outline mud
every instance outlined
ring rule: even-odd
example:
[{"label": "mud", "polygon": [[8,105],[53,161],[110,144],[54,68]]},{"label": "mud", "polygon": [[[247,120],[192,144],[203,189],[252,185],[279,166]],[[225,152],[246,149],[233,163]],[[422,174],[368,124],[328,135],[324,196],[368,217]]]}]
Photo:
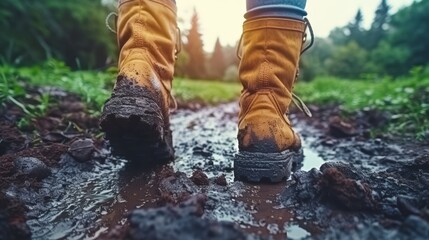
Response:
[{"label": "mud", "polygon": [[4,122],[0,122],[0,136],[2,136],[2,140],[0,143],[0,155],[11,153],[18,151],[24,148],[25,148],[26,140],[25,138],[19,131],[15,126],[10,123]]},{"label": "mud", "polygon": [[126,239],[213,239],[248,240],[261,238],[255,236],[246,234],[233,223],[222,222],[201,218],[204,211],[204,206],[207,199],[203,196],[196,196],[174,207],[168,206],[154,209],[138,210],[134,210],[130,213],[128,218],[129,224],[127,228],[125,236],[118,236],[117,232],[112,233],[104,239],[117,239],[117,237],[122,237]]},{"label": "mud", "polygon": [[293,163],[291,179],[275,184],[250,184],[234,180],[232,161],[237,151],[236,128],[238,105],[234,103],[195,110],[191,107],[174,112],[171,119],[176,160],[164,166],[142,168],[123,159],[111,155],[108,144],[100,139],[98,127],[77,98],[59,90],[45,89],[67,104],[60,104],[45,117],[37,120],[34,125],[20,132],[14,125],[20,111],[10,106],[2,110],[0,121],[3,154],[0,158],[0,239],[31,239],[45,239],[286,239],[429,239],[429,143],[398,138],[385,134],[369,138],[373,126],[382,126],[389,114],[365,110],[345,118],[336,106],[312,107],[314,118],[308,119],[299,114],[294,114],[290,117],[303,138],[304,160]]},{"label": "mud", "polygon": [[[427,142],[411,142],[406,139],[385,138],[367,139],[365,136],[371,124],[355,120],[355,130],[360,133],[349,138],[343,135],[333,134],[330,121],[309,124],[320,127],[324,122],[326,126],[321,128],[321,134],[313,145],[324,159],[334,160],[310,171],[296,171],[287,187],[281,194],[281,201],[283,206],[293,210],[295,217],[316,224],[322,233],[310,237],[319,239],[428,239],[428,217],[427,212],[429,195],[428,186],[429,174],[427,166],[429,159],[429,146]],[[325,110],[321,110],[315,117],[323,120],[327,119]]]},{"label": "mud", "polygon": [[26,209],[24,205],[20,202],[7,196],[0,192],[0,240],[21,240],[31,239],[31,234],[30,229],[26,223],[25,215]]}]

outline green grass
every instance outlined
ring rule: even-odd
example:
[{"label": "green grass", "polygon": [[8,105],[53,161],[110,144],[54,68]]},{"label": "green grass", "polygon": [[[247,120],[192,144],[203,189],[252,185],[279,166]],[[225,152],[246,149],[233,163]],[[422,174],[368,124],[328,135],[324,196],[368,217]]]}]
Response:
[{"label": "green grass", "polygon": [[[392,114],[391,123],[387,131],[398,133],[412,133],[421,138],[429,129],[429,72],[422,68],[416,68],[408,77],[395,80],[387,78],[375,81],[363,80],[346,80],[329,77],[321,77],[311,82],[299,82],[294,90],[307,103],[319,104],[336,103],[342,106],[346,114],[365,108],[387,111]],[[116,68],[103,72],[91,71],[72,71],[62,63],[57,61],[49,61],[41,66],[22,68],[15,68],[8,66],[0,66],[0,103],[8,101],[18,106],[30,117],[43,115],[51,103],[49,96],[39,96],[31,101],[23,101],[29,95],[25,93],[25,85],[34,86],[54,86],[79,95],[86,104],[88,109],[95,115],[99,114],[106,99],[110,96],[116,76]],[[241,88],[241,84],[235,83],[201,80],[193,80],[177,78],[173,82],[173,96],[181,103],[196,102],[214,104],[231,101],[238,98]],[[31,104],[22,104],[22,102],[34,102]]]},{"label": "green grass", "polygon": [[30,86],[46,86],[57,87],[62,89],[79,95],[84,103],[86,103],[89,109],[96,112],[100,110],[104,102],[110,95],[110,89],[112,88],[114,79],[114,74],[110,72],[82,71],[72,71],[61,62],[55,61],[49,61],[44,64],[45,65],[32,67],[20,68],[3,67],[2,70],[17,82],[26,84]]},{"label": "green grass", "polygon": [[[106,99],[110,96],[116,76],[116,69],[112,69],[104,72],[90,71],[72,71],[61,62],[52,60],[47,62],[41,66],[19,68],[15,68],[8,66],[0,66],[0,72],[2,77],[0,83],[0,101],[6,101],[8,96],[22,98],[25,94],[21,83],[32,86],[47,86],[58,87],[70,92],[74,93],[80,96],[87,105],[88,109],[98,115]],[[192,101],[214,104],[231,101],[235,100],[239,95],[241,88],[240,83],[232,83],[203,80],[194,80],[179,78],[173,79],[173,95],[179,102],[183,103],[194,102]],[[41,103],[46,101],[46,97],[41,97]],[[31,109],[31,106],[26,107]]]},{"label": "green grass", "polygon": [[173,82],[173,94],[179,101],[184,102],[190,102],[194,101],[203,102],[210,104],[215,104],[225,102],[229,102],[237,99],[240,93],[242,86],[238,83],[221,82],[217,81],[199,80],[192,80],[180,78],[176,78]]},{"label": "green grass", "polygon": [[345,80],[327,77],[319,78],[311,82],[300,82],[295,88],[298,95],[307,103],[321,104],[334,103],[340,104],[346,113],[366,108],[387,111],[392,114],[390,123],[386,131],[392,132],[416,134],[418,138],[422,138],[425,133],[429,130],[429,74],[420,68],[416,68],[410,76],[400,79],[393,80],[387,78],[376,81],[362,80]]},{"label": "green grass", "polygon": [[14,104],[22,110],[28,118],[23,121],[27,121],[31,118],[33,118],[46,115],[50,102],[50,97],[46,94],[42,94],[32,99],[33,104],[29,104],[27,105],[21,102],[20,100],[27,97],[26,91],[24,87],[20,85],[17,81],[14,81],[8,78],[4,73],[5,72],[0,72],[0,103],[2,104],[6,102],[10,102]]}]

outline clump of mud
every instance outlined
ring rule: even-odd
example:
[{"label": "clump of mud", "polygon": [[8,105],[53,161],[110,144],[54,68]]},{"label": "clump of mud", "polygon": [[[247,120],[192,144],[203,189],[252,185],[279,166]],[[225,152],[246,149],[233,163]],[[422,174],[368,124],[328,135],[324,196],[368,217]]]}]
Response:
[{"label": "clump of mud", "polygon": [[31,239],[31,233],[26,221],[25,215],[26,209],[23,204],[18,201],[6,196],[0,191],[0,240],[24,240]]},{"label": "clump of mud", "polygon": [[[142,239],[187,239],[191,240],[196,239],[242,240],[261,239],[255,236],[247,234],[240,230],[235,224],[228,222],[220,222],[201,218],[206,200],[205,196],[198,195],[193,197],[182,203],[176,206],[169,205],[164,207],[152,209],[140,210],[135,210],[130,213],[128,219],[129,223],[124,238],[132,240]],[[110,235],[105,239],[112,239],[118,235]]]},{"label": "clump of mud", "polygon": [[[302,171],[295,172],[292,176],[292,180],[281,196],[282,202],[284,206],[293,209],[305,203],[312,205],[327,204],[338,209],[354,211],[377,211],[379,208],[377,200],[378,196],[365,181],[363,175],[351,165],[339,162],[330,162],[321,166],[320,170],[314,169],[308,172]],[[313,208],[318,207],[313,205]],[[311,211],[309,208],[307,211]]]},{"label": "clump of mud", "polygon": [[200,169],[199,169],[195,171],[194,172],[191,178],[191,179],[196,185],[201,186],[205,186],[209,185],[209,180],[207,175]]},{"label": "clump of mud", "polygon": [[322,175],[319,183],[321,200],[327,202],[336,203],[340,206],[348,210],[363,211],[377,211],[379,207],[377,200],[376,202],[377,195],[358,173],[352,166],[348,166],[341,164],[328,163],[321,166]]},{"label": "clump of mud", "polygon": [[375,239],[385,239],[387,235],[397,239],[429,239],[429,192],[427,188],[429,181],[429,175],[426,171],[429,158],[423,157],[410,161],[404,162],[401,167],[390,168],[385,171],[377,172],[355,168],[352,164],[340,162],[332,162],[321,165],[320,170],[314,169],[308,172],[300,171],[294,173],[291,181],[280,197],[283,206],[294,211],[297,217],[316,224],[322,233],[313,237],[317,239],[341,239],[345,238],[364,239],[375,236]]},{"label": "clump of mud", "polygon": [[161,198],[159,205],[172,204],[177,205],[189,199],[193,196],[197,195],[202,191],[191,179],[187,177],[185,173],[177,172],[172,175],[160,180],[159,186],[159,190]]}]

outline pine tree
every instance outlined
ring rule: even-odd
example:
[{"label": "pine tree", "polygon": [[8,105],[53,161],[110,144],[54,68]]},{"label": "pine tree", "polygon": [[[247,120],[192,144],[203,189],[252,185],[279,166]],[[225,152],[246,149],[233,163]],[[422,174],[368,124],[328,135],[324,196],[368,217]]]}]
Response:
[{"label": "pine tree", "polygon": [[349,32],[349,41],[347,42],[354,41],[360,46],[361,46],[364,44],[365,40],[365,32],[362,26],[363,18],[363,16],[360,8],[357,12],[353,22],[350,23],[347,28],[348,28]]},{"label": "pine tree", "polygon": [[191,19],[191,27],[187,36],[187,43],[185,46],[187,52],[189,56],[188,63],[186,69],[186,74],[191,78],[202,78],[206,77],[205,62],[205,57],[203,49],[203,44],[199,30],[198,15],[194,8],[194,13]]},{"label": "pine tree", "polygon": [[387,28],[386,26],[389,18],[389,13],[390,7],[387,2],[387,0],[381,0],[381,2],[377,8],[373,22],[369,31],[368,37],[367,40],[367,48],[370,49],[374,49],[383,38],[385,37]]},{"label": "pine tree", "polygon": [[211,77],[218,80],[222,78],[224,74],[226,67],[225,56],[224,58],[223,48],[220,42],[219,38],[217,38],[215,45],[214,50],[209,62],[209,67],[210,77]]}]

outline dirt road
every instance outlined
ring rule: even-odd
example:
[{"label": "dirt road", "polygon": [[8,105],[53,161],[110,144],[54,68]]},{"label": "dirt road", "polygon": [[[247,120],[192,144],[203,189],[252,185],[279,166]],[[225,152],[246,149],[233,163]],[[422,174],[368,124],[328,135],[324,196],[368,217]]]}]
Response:
[{"label": "dirt road", "polygon": [[[341,120],[335,108],[314,108],[315,117],[307,120],[300,115],[293,115],[292,119],[304,140],[304,162],[295,163],[293,176],[287,181],[277,184],[249,184],[233,180],[233,159],[237,149],[236,137],[237,103],[232,103],[198,110],[180,110],[172,114],[172,125],[176,159],[171,165],[149,169],[143,169],[122,159],[118,159],[110,155],[107,145],[88,131],[73,133],[60,124],[41,136],[51,136],[50,140],[43,140],[37,155],[31,145],[13,148],[11,144],[0,160],[3,166],[10,166],[0,175],[4,181],[0,198],[20,200],[28,209],[19,211],[26,214],[28,229],[21,222],[20,229],[11,219],[11,202],[3,203],[7,211],[0,211],[0,229],[5,229],[4,236],[12,229],[31,230],[31,239],[260,239],[429,239],[429,152],[428,143],[419,143],[391,137],[369,138],[366,133],[370,125],[366,115],[347,121]],[[61,148],[60,157],[44,158],[40,151],[46,150],[48,143],[51,148]],[[56,130],[66,136],[62,140],[54,139]],[[9,235],[0,239],[14,239],[12,231]],[[95,122],[88,125],[96,129]],[[20,140],[13,139],[18,146]],[[16,137],[29,138],[25,135]]]}]

